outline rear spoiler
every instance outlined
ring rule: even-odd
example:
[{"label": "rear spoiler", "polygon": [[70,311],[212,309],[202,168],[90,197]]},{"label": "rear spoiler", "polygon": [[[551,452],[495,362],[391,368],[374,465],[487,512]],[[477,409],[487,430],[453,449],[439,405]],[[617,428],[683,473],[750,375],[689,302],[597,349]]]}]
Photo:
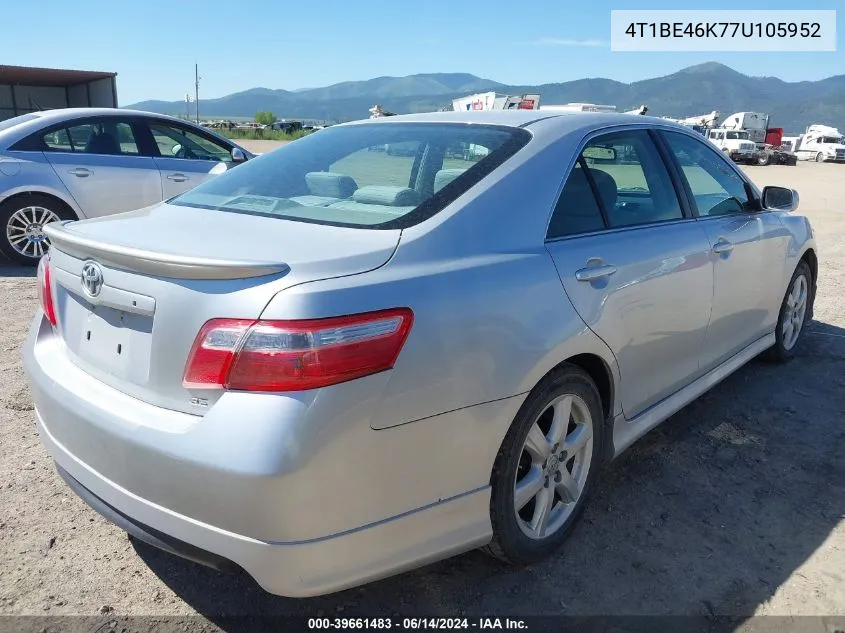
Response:
[{"label": "rear spoiler", "polygon": [[76,235],[65,226],[71,221],[49,223],[43,227],[44,232],[50,240],[52,247],[70,255],[82,259],[95,259],[99,262],[112,267],[167,278],[212,280],[239,279],[278,274],[286,274],[291,270],[286,263],[278,262],[221,259],[204,257],[191,257],[134,248],[117,244],[107,243]]}]

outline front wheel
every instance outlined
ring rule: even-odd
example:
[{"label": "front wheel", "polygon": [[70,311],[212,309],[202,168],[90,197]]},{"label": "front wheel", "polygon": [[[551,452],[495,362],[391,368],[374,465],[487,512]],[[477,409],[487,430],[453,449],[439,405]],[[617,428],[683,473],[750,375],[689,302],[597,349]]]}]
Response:
[{"label": "front wheel", "polygon": [[774,362],[785,363],[792,359],[804,332],[806,323],[812,313],[813,295],[812,274],[807,263],[801,260],[796,268],[791,279],[780,309],[776,330],[776,342],[766,353],[766,358]]},{"label": "front wheel", "polygon": [[66,209],[54,199],[46,195],[34,194],[17,197],[0,204],[0,222],[4,229],[0,241],[0,251],[10,260],[19,264],[35,266],[49,248],[49,241],[43,230],[45,224],[70,218]]},{"label": "front wheel", "polygon": [[815,161],[819,163],[824,162],[824,154],[820,152],[816,154]]},{"label": "front wheel", "polygon": [[604,423],[601,402],[596,386],[588,375],[578,367],[566,365],[545,378],[532,392],[522,406],[504,440],[496,459],[492,478],[491,515],[494,536],[487,548],[487,552],[509,563],[528,564],[547,557],[560,547],[580,515],[601,465]]}]

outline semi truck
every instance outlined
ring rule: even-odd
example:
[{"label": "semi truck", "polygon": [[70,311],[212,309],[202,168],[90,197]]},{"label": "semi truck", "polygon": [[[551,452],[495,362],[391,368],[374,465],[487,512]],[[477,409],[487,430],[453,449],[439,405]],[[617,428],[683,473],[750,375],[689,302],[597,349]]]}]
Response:
[{"label": "semi truck", "polygon": [[796,137],[790,137],[786,139],[793,147],[794,155],[803,160],[813,160],[817,162],[833,161],[838,162],[845,162],[845,139],[837,128],[818,124],[813,124],[808,127],[803,134]]},{"label": "semi truck", "polygon": [[737,161],[764,166],[770,164],[796,165],[797,159],[791,148],[783,145],[783,129],[769,127],[770,117],[767,113],[753,112],[739,112],[730,115],[724,119],[719,127],[708,130],[708,138]]}]

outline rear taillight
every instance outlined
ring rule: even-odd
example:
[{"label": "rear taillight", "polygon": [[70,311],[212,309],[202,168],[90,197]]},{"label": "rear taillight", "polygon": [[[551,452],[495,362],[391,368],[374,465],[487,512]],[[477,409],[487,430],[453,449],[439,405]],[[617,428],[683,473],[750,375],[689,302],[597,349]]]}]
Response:
[{"label": "rear taillight", "polygon": [[413,317],[411,310],[403,308],[347,316],[310,320],[288,321],[217,319],[207,322],[200,331],[190,352],[183,379],[184,387],[194,389],[222,389],[248,391],[299,391],[328,386],[380,372],[392,368],[403,346],[412,325]]},{"label": "rear taillight", "polygon": [[44,314],[53,327],[57,327],[57,319],[52,284],[52,278],[50,264],[49,255],[44,255],[39,262],[37,271],[39,298],[42,310]]}]

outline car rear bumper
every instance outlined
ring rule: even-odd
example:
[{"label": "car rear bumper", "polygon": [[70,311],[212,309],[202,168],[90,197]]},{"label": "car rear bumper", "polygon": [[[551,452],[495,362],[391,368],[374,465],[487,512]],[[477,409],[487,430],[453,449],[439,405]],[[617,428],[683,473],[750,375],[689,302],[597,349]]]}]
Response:
[{"label": "car rear bumper", "polygon": [[288,597],[307,597],[330,593],[376,580],[478,547],[489,541],[491,534],[488,519],[489,489],[482,489],[363,528],[332,537],[297,543],[277,543],[261,541],[198,522],[138,497],[84,466],[54,440],[38,417],[38,428],[43,441],[56,462],[58,471],[76,494],[107,519],[136,538],[170,553],[222,571],[245,570],[267,592]]},{"label": "car rear bumper", "polygon": [[64,476],[83,499],[122,528],[155,546],[218,568],[237,564],[269,592],[292,597],[319,595],[378,579],[485,544],[492,535],[489,514],[489,476],[498,446],[523,398],[517,396],[385,430],[370,429],[369,408],[354,405],[353,394],[338,390],[341,408],[332,415],[325,407],[335,395],[303,401],[280,396],[223,402],[223,398],[202,417],[161,409],[122,394],[90,377],[67,358],[61,340],[41,318],[35,320],[24,350],[24,363],[34,398],[39,435]]}]

